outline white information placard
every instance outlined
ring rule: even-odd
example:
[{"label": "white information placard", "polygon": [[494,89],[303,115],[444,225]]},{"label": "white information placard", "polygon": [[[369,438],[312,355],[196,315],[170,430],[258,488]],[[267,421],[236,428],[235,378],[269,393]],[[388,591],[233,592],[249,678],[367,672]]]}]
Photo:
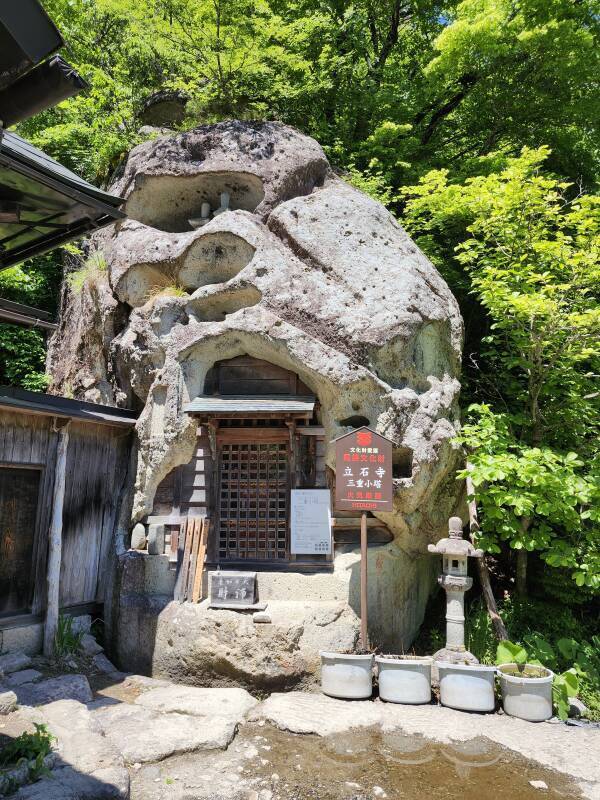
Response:
[{"label": "white information placard", "polygon": [[331,554],[331,502],[329,489],[297,489],[291,491],[291,554]]}]

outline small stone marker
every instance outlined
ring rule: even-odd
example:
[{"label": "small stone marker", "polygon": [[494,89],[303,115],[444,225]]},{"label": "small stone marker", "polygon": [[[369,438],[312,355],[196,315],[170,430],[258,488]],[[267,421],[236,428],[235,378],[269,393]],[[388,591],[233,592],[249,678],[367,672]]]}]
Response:
[{"label": "small stone marker", "polygon": [[256,572],[227,571],[222,570],[210,573],[210,606],[218,608],[252,608],[256,603]]},{"label": "small stone marker", "polygon": [[165,528],[164,524],[155,523],[149,525],[148,537],[147,544],[148,554],[153,555],[160,555],[164,554],[165,542]]},{"label": "small stone marker", "polygon": [[132,531],[131,538],[131,549],[136,550],[141,550],[145,549],[146,545],[146,533],[145,526],[141,523],[137,523],[134,527]]}]

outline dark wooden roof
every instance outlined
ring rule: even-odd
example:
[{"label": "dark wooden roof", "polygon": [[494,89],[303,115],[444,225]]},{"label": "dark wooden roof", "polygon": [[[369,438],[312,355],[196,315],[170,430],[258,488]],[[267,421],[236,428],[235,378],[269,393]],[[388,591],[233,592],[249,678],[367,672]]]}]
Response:
[{"label": "dark wooden roof", "polygon": [[0,410],[19,411],[25,413],[46,415],[66,419],[75,419],[92,423],[131,427],[135,425],[138,414],[130,409],[124,409],[81,401],[58,396],[32,392],[14,387],[0,386]]},{"label": "dark wooden roof", "polygon": [[207,395],[197,397],[192,401],[184,406],[184,412],[189,413],[216,416],[225,415],[252,416],[257,413],[298,415],[307,416],[312,415],[315,404],[315,398],[308,396],[290,396],[286,395],[276,396],[264,395],[260,396]]}]

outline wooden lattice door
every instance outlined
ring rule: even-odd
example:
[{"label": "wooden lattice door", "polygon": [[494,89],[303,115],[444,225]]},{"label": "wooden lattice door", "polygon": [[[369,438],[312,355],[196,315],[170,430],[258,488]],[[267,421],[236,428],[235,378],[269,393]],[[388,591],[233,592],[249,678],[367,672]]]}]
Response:
[{"label": "wooden lattice door", "polygon": [[289,557],[288,515],[289,481],[289,449],[287,440],[278,432],[270,433],[263,429],[255,441],[236,441],[229,437],[220,443],[219,464],[219,560],[281,560]]}]

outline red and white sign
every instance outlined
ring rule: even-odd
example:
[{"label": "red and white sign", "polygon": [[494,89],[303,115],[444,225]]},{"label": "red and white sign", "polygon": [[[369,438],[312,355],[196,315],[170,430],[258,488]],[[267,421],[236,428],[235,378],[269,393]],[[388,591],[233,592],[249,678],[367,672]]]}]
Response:
[{"label": "red and white sign", "polygon": [[393,511],[392,442],[369,428],[363,427],[340,437],[335,441],[336,449],[336,481],[335,504],[337,510],[373,511]]}]

